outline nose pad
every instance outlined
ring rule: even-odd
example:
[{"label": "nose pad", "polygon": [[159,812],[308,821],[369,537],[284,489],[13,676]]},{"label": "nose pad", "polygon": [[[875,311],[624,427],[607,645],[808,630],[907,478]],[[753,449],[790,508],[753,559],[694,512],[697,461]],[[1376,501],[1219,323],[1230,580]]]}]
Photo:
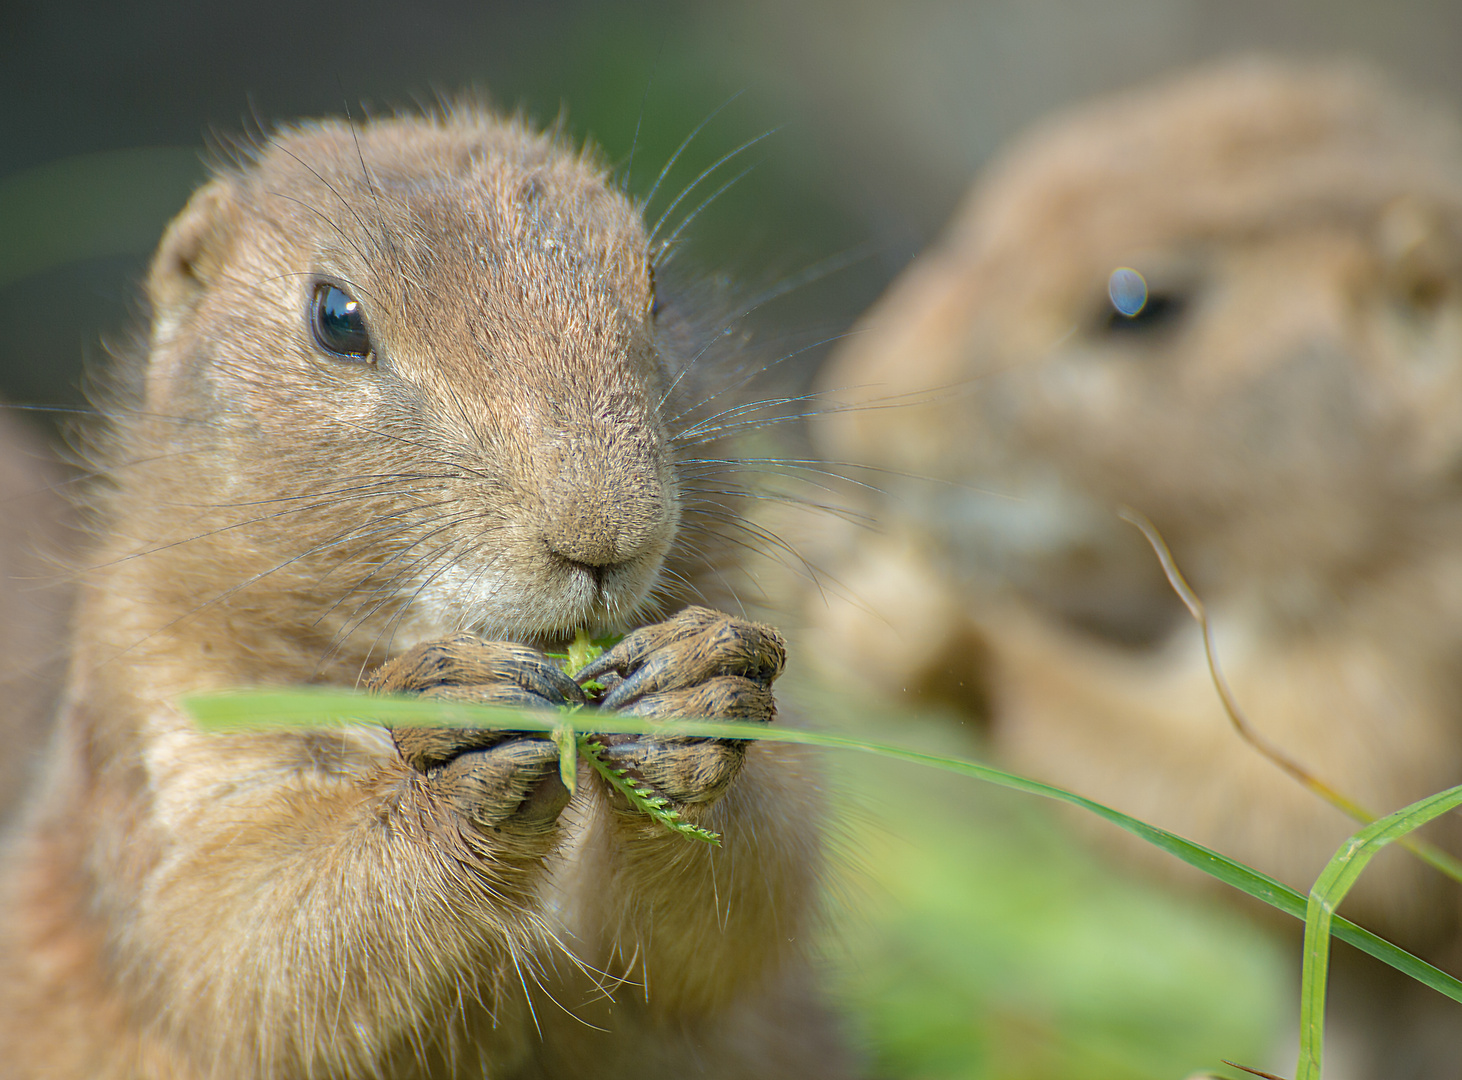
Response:
[{"label": "nose pad", "polygon": [[542,492],[541,538],[552,556],[588,573],[600,584],[613,569],[659,555],[667,549],[674,527],[673,495],[663,477],[658,455],[640,447],[627,448],[612,441],[579,439],[560,459],[555,479]]},{"label": "nose pad", "polygon": [[629,506],[617,499],[565,496],[557,505],[549,502],[547,519],[543,522],[543,541],[552,556],[601,580],[607,572],[663,549],[668,523],[659,498],[644,498]]}]

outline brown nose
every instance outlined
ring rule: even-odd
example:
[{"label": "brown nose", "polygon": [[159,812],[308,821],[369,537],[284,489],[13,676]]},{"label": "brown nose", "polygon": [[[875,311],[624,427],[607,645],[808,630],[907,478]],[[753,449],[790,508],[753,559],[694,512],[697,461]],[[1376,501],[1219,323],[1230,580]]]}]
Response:
[{"label": "brown nose", "polygon": [[657,456],[637,447],[616,446],[614,440],[576,440],[559,458],[556,475],[543,492],[542,537],[551,554],[591,570],[598,579],[603,571],[666,549],[673,526],[670,495],[662,478]]}]

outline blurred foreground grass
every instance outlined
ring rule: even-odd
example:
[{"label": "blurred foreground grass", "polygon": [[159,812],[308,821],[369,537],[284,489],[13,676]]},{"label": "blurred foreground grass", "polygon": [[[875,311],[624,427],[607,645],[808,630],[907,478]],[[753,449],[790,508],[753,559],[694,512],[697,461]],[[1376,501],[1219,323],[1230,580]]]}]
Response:
[{"label": "blurred foreground grass", "polygon": [[[1143,1080],[1204,1074],[1239,1075],[1222,1067],[1223,1058],[1261,1066],[1295,1022],[1293,945],[1267,933],[1211,897],[1186,896],[1127,876],[1084,848],[1049,805],[915,766],[849,754],[828,754],[853,880],[832,961],[843,1002],[867,1038],[876,1076],[914,1080]],[[932,713],[878,712],[804,683],[783,691],[807,715],[836,709],[838,729],[947,754],[970,755],[973,739],[963,737],[956,720]]]}]

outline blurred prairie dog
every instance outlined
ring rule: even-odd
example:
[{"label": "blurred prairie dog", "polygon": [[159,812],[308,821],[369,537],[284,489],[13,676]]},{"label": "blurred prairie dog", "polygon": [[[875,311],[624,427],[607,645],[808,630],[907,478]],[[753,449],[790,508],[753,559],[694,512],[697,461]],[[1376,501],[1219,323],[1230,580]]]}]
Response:
[{"label": "blurred prairie dog", "polygon": [[[1211,684],[1197,629],[1172,594],[1147,543],[1115,514],[1125,504],[1153,520],[1210,611],[1225,673],[1254,726],[1317,776],[1380,813],[1462,780],[1462,141],[1457,125],[1346,66],[1244,60],[1082,106],[1035,129],[992,167],[939,241],[880,299],[822,376],[837,402],[909,403],[825,414],[816,432],[826,456],[887,467],[873,511],[884,531],[851,544],[832,570],[856,600],[813,614],[830,645],[817,651],[893,692],[955,688],[988,717],[995,752],[1016,767],[1111,804],[1244,860],[1304,891],[1354,823],[1284,775],[1232,732]],[[1363,877],[1345,912],[1418,947],[1451,932],[1457,887],[1397,852]],[[1141,271],[1149,294],[1135,318],[1115,310],[1108,282],[1118,267]]]},{"label": "blurred prairie dog", "polygon": [[841,1076],[848,1067],[805,962],[821,871],[817,777],[800,752],[710,740],[619,739],[610,752],[724,840],[720,850],[689,842],[628,809],[585,772],[572,802],[558,778],[555,747],[541,736],[464,730],[202,735],[177,710],[177,694],[240,685],[370,684],[381,689],[544,706],[582,703],[585,693],[539,651],[574,632],[640,628],[600,662],[614,689],[602,708],[770,720],[783,646],[773,630],[695,607],[653,624],[706,574],[721,517],[703,517],[700,484],[724,488],[693,433],[699,409],[730,382],[737,359],[703,354],[694,313],[655,293],[653,249],[636,210],[589,157],[523,125],[465,104],[435,115],[288,127],[202,188],[168,229],[147,280],[151,333],[96,460],[101,475],[56,751],[0,879],[0,1057],[8,1077],[99,1078],[562,1076]]},{"label": "blurred prairie dog", "polygon": [[39,767],[65,664],[65,625],[70,589],[57,569],[67,547],[75,541],[67,532],[69,515],[62,491],[63,470],[40,434],[0,404],[0,613],[0,744],[7,748],[0,758],[0,831],[19,806]]}]

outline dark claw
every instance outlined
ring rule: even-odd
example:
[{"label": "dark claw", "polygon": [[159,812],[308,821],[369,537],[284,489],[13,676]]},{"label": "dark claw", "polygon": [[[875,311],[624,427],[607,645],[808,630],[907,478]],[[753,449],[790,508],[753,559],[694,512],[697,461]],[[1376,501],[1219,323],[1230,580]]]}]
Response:
[{"label": "dark claw", "polygon": [[[785,646],[775,630],[703,608],[687,608],[667,621],[638,629],[578,673],[579,680],[597,679],[607,689],[600,708],[650,718],[709,718],[766,723],[775,717],[775,702],[771,686],[785,662]],[[655,734],[643,736],[596,736],[606,757],[631,770],[641,783],[679,805],[705,804],[720,798],[741,768],[745,757],[744,744],[735,740]]]},{"label": "dark claw", "polygon": [[512,676],[523,689],[537,696],[541,701],[532,704],[546,703],[551,707],[566,704],[583,704],[586,700],[580,685],[566,674],[558,664],[538,651],[526,646],[512,646],[513,671]]},{"label": "dark claw", "polygon": [[[608,687],[599,707],[609,710],[623,709],[636,699],[675,690],[685,690],[721,676],[739,676],[768,687],[780,673],[785,660],[784,644],[774,630],[731,618],[706,608],[688,608],[666,622],[638,629],[578,673],[579,681],[623,676],[623,681]],[[686,715],[720,715],[718,711]]]},{"label": "dark claw", "polygon": [[621,673],[634,668],[648,650],[634,647],[634,640],[640,632],[636,631],[583,667],[576,673],[575,678],[580,684],[590,680],[598,680],[602,676],[612,673]]},{"label": "dark claw", "polygon": [[661,678],[673,664],[675,659],[672,655],[664,652],[658,652],[651,655],[649,659],[621,681],[610,691],[600,703],[601,708],[607,710],[616,710],[661,682]]},{"label": "dark claw", "polygon": [[580,670],[575,677],[581,682],[595,678],[609,671],[616,671],[626,676],[642,664],[646,658],[663,647],[668,639],[666,628],[674,626],[678,631],[674,637],[686,637],[726,619],[721,613],[705,608],[687,608],[667,622],[639,628],[626,635],[619,643]]},{"label": "dark claw", "polygon": [[[535,700],[520,702],[536,706],[585,703],[582,688],[564,673],[558,665],[536,649],[516,643],[482,641],[469,633],[416,646],[401,657],[382,666],[368,682],[371,689],[380,692],[423,692],[446,686],[516,687],[536,696]],[[516,703],[504,697],[497,703],[508,704]]]}]

